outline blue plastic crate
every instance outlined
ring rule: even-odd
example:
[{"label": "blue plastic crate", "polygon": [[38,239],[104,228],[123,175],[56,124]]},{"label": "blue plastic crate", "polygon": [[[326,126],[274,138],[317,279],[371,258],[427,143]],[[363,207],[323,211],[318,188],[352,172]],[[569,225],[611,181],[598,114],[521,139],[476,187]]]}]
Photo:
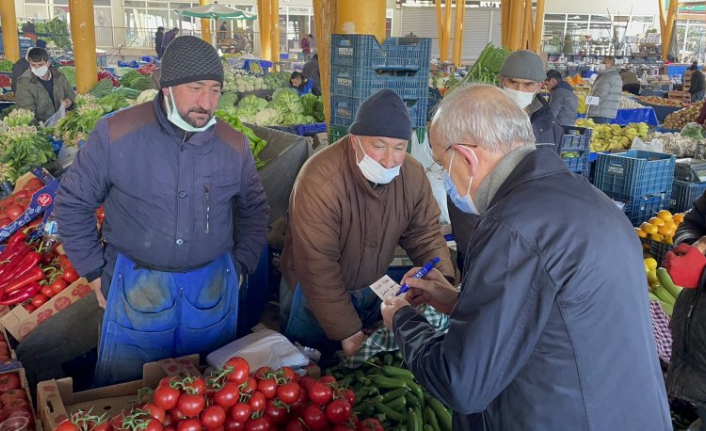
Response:
[{"label": "blue plastic crate", "polygon": [[589,176],[589,172],[588,151],[584,151],[579,157],[567,158],[563,158],[564,161],[569,169],[570,170],[575,173],[581,174],[587,177]]},{"label": "blue plastic crate", "polygon": [[376,69],[401,70],[411,70],[428,69],[431,58],[431,38],[388,38],[381,46],[373,35],[332,35],[331,60],[331,65],[341,65],[361,67],[372,67]]},{"label": "blue plastic crate", "polygon": [[562,151],[569,151],[574,150],[583,151],[589,149],[593,129],[573,126],[563,126],[564,130],[564,135],[562,139]]},{"label": "blue plastic crate", "polygon": [[383,89],[390,89],[394,91],[403,99],[407,100],[418,99],[428,96],[428,87],[429,73],[416,72],[412,75],[406,76],[390,76],[383,74],[378,74],[375,70],[370,71],[363,71],[358,68],[343,66],[332,66],[331,85],[331,94],[349,97],[362,98],[366,98]]},{"label": "blue plastic crate", "polygon": [[637,226],[655,216],[660,210],[668,209],[671,197],[671,191],[647,196],[642,196],[626,199],[623,196],[610,193],[606,193],[611,199],[625,203],[623,210],[634,226]]},{"label": "blue plastic crate", "polygon": [[693,202],[701,196],[706,190],[706,183],[697,183],[687,182],[674,179],[670,204],[670,209],[674,212],[684,212],[692,208]]},{"label": "blue plastic crate", "polygon": [[604,192],[617,194],[626,199],[638,196],[646,196],[664,192],[671,191],[675,166],[675,156],[667,154],[633,150],[624,153],[610,154],[599,154],[596,166],[595,185]]},{"label": "blue plastic crate", "polygon": [[[356,114],[360,106],[365,99],[340,96],[336,95],[331,95],[331,125],[349,127],[355,119]],[[413,128],[426,127],[426,121],[428,98],[424,98],[414,101],[406,100]]]},{"label": "blue plastic crate", "polygon": [[326,123],[314,123],[316,124],[298,125],[297,128],[297,134],[301,136],[312,136],[317,134],[326,132]]}]

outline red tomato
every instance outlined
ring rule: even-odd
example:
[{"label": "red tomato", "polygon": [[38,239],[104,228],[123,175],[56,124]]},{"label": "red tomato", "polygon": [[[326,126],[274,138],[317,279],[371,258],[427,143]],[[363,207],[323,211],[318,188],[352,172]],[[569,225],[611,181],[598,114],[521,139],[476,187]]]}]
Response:
[{"label": "red tomato", "polygon": [[360,430],[384,431],[384,427],[382,425],[377,419],[373,418],[369,418],[364,420],[359,423],[358,428]]},{"label": "red tomato", "polygon": [[107,421],[100,424],[94,425],[91,429],[91,431],[111,431],[114,429],[109,421]]},{"label": "red tomato", "polygon": [[79,277],[77,273],[73,267],[67,267],[64,271],[62,278],[68,283],[70,284],[74,282],[79,279]]},{"label": "red tomato", "polygon": [[214,395],[214,401],[219,405],[227,409],[239,402],[240,392],[238,387],[235,383],[231,382],[226,382],[222,389],[218,390]]},{"label": "red tomato", "polygon": [[180,411],[178,407],[176,407],[169,411],[169,413],[170,417],[173,423],[173,424],[177,424],[181,421],[187,419],[185,415]]},{"label": "red tomato", "polygon": [[26,183],[24,188],[22,189],[24,190],[33,189],[31,188],[36,188],[40,189],[44,187],[44,184],[42,180],[36,177],[32,178]]},{"label": "red tomato", "polygon": [[182,421],[177,424],[177,431],[202,431],[202,427],[201,422],[197,419],[187,419]]},{"label": "red tomato", "polygon": [[285,405],[280,402],[276,402],[270,399],[267,402],[265,410],[265,414],[271,418],[272,423],[276,425],[284,423],[286,420],[288,415],[288,411]]},{"label": "red tomato", "polygon": [[258,369],[255,373],[255,377],[257,380],[261,380],[270,378],[273,376],[274,372],[270,367],[263,366]]},{"label": "red tomato", "polygon": [[301,418],[297,418],[290,421],[287,426],[285,431],[308,431],[308,429]]},{"label": "red tomato", "polygon": [[258,382],[258,390],[264,394],[267,399],[271,399],[275,397],[277,393],[277,384],[274,379],[263,379]]},{"label": "red tomato", "polygon": [[250,367],[247,361],[240,357],[233,357],[226,362],[225,367],[232,367],[233,371],[227,376],[228,381],[236,383],[238,385],[245,383],[248,379],[250,372]]},{"label": "red tomato", "polygon": [[337,383],[337,381],[335,377],[327,375],[325,375],[319,379],[319,383],[325,384],[329,384],[336,385]]},{"label": "red tomato", "polygon": [[36,311],[37,307],[35,307],[32,303],[28,303],[28,304],[23,305],[24,309],[30,314]]},{"label": "red tomato", "polygon": [[166,411],[173,409],[177,405],[180,395],[180,391],[172,388],[167,385],[165,386],[160,386],[155,390],[154,395],[154,404],[159,407]]},{"label": "red tomato", "polygon": [[232,420],[243,423],[247,421],[250,417],[252,410],[252,408],[249,403],[245,403],[239,402],[232,407],[229,413],[229,416]]},{"label": "red tomato", "polygon": [[205,406],[205,398],[201,395],[193,395],[187,393],[180,396],[177,404],[180,411],[188,418],[194,418],[198,416],[203,410]]},{"label": "red tomato", "polygon": [[141,430],[148,431],[163,431],[163,428],[161,423],[155,419],[153,418],[149,418],[151,419],[147,419],[144,423],[144,428],[141,428]]},{"label": "red tomato", "polygon": [[252,394],[255,390],[257,390],[258,385],[256,379],[252,378],[253,377],[248,377],[245,383],[241,384],[239,388],[240,389],[240,393],[246,395]]},{"label": "red tomato", "polygon": [[60,423],[55,430],[56,431],[78,431],[78,427],[69,420],[67,419]]},{"label": "red tomato", "polygon": [[158,384],[158,387],[163,386],[170,386],[172,382],[175,382],[179,380],[177,379],[179,378],[175,377],[166,376],[161,379]]},{"label": "red tomato", "polygon": [[200,395],[205,394],[206,390],[206,384],[205,380],[201,377],[197,377],[195,378],[191,378],[184,382],[188,392],[196,395]]},{"label": "red tomato", "polygon": [[355,427],[349,424],[337,424],[333,429],[333,431],[342,431],[355,430]]},{"label": "red tomato", "polygon": [[299,398],[301,392],[301,388],[298,383],[293,382],[289,382],[277,387],[276,393],[278,398],[283,402],[290,405],[295,403]]},{"label": "red tomato", "polygon": [[0,395],[0,401],[4,405],[15,399],[23,400],[27,400],[27,397],[25,391],[21,389],[12,389]]},{"label": "red tomato", "polygon": [[224,425],[224,430],[227,431],[235,431],[244,430],[245,428],[245,422],[239,422],[232,419],[228,417]]},{"label": "red tomato", "polygon": [[297,376],[295,372],[289,367],[281,367],[277,372],[277,377],[279,378],[283,378],[288,382],[293,381],[296,377]]},{"label": "red tomato", "polygon": [[55,294],[51,287],[51,286],[48,286],[48,285],[41,288],[41,294],[45,295],[48,298],[52,298],[56,295]]},{"label": "red tomato", "polygon": [[54,293],[55,295],[61,292],[68,287],[68,282],[67,282],[62,278],[57,278],[51,285],[51,289]]},{"label": "red tomato", "polygon": [[311,388],[308,393],[309,398],[314,404],[318,405],[322,405],[327,404],[332,400],[333,396],[332,390],[327,386],[321,383],[315,383]]},{"label": "red tomato", "polygon": [[7,217],[4,217],[0,218],[0,227],[5,227],[10,224],[11,224],[13,220]]},{"label": "red tomato", "polygon": [[40,293],[40,294],[35,295],[32,299],[32,304],[34,307],[39,308],[47,302],[49,298],[45,295]]},{"label": "red tomato", "polygon": [[114,430],[122,430],[123,428],[123,416],[122,414],[118,414],[111,419],[110,422]]},{"label": "red tomato", "polygon": [[252,395],[249,401],[249,404],[252,409],[252,413],[260,413],[264,411],[266,404],[266,398],[263,393],[259,391],[255,391]]},{"label": "red tomato", "polygon": [[273,428],[270,420],[267,416],[248,421],[245,425],[245,429],[248,431],[269,431]]},{"label": "red tomato", "polygon": [[148,412],[151,417],[157,420],[160,424],[164,423],[166,414],[165,415],[165,410],[151,403],[146,403],[141,409]]},{"label": "red tomato", "polygon": [[323,410],[318,407],[313,405],[308,405],[304,411],[303,418],[306,424],[313,430],[321,430],[328,426],[328,421],[325,414]]},{"label": "red tomato", "polygon": [[18,218],[24,213],[24,207],[19,204],[13,204],[6,209],[7,216],[12,220],[16,220]]},{"label": "red tomato", "polygon": [[[19,377],[17,373],[9,372],[11,373],[0,374],[0,393],[4,393],[14,389],[21,389],[21,382]],[[11,400],[14,401],[22,401],[27,402],[23,400]]]},{"label": "red tomato", "polygon": [[305,389],[308,393],[310,391],[312,386],[317,383],[316,380],[308,376],[306,376],[301,379],[299,383],[301,387]]},{"label": "red tomato", "polygon": [[226,413],[223,407],[219,405],[214,405],[209,407],[208,407],[202,412],[200,416],[203,427],[208,430],[215,430],[223,426],[225,422],[226,417]]},{"label": "red tomato", "polygon": [[326,406],[326,415],[328,419],[331,423],[338,424],[349,421],[352,411],[350,404],[346,401],[342,400],[335,400]]},{"label": "red tomato", "polygon": [[354,406],[356,401],[355,392],[351,389],[345,389],[342,391],[342,395],[351,406]]}]

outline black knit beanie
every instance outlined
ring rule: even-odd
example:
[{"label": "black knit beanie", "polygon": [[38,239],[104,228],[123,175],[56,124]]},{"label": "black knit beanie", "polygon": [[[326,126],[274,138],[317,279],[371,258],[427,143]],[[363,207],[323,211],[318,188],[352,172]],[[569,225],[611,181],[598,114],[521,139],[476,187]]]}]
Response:
[{"label": "black knit beanie", "polygon": [[354,123],[350,125],[349,130],[350,134],[362,136],[376,136],[394,138],[408,140],[411,138],[412,130],[411,118],[406,105],[400,97],[393,91],[389,89],[383,89],[366,99],[358,109]]},{"label": "black knit beanie", "polygon": [[169,45],[165,52],[162,60],[160,84],[161,88],[170,87],[192,82],[204,80],[214,80],[223,83],[224,75],[222,63],[216,51],[212,46],[201,39],[193,36],[182,36],[176,38]]}]

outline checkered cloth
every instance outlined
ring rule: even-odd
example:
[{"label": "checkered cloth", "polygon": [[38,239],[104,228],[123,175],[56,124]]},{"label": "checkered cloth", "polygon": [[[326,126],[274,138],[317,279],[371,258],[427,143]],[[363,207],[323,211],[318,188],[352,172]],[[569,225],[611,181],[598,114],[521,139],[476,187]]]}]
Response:
[{"label": "checkered cloth", "polygon": [[[350,357],[342,357],[341,364],[349,368],[356,368],[362,365],[365,361],[381,352],[392,351],[398,350],[394,334],[391,330],[385,327],[381,327],[371,334],[366,340],[359,351],[354,355]],[[423,314],[426,319],[437,331],[446,332],[449,327],[449,316],[439,312],[429,305],[422,305],[416,308],[419,313]]]},{"label": "checkered cloth", "polygon": [[654,337],[657,345],[657,350],[659,358],[666,363],[669,363],[672,352],[672,337],[670,329],[670,319],[661,307],[657,301],[650,301],[651,317]]}]

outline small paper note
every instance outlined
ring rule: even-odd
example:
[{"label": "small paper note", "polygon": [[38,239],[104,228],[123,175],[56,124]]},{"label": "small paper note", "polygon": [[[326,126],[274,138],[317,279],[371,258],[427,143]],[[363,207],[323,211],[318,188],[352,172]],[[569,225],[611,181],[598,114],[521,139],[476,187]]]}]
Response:
[{"label": "small paper note", "polygon": [[371,285],[370,287],[378,297],[384,301],[389,298],[394,297],[400,289],[400,285],[399,285],[393,280],[388,276],[386,275]]},{"label": "small paper note", "polygon": [[600,99],[599,97],[593,96],[587,96],[586,95],[585,100],[586,105],[594,106],[599,105]]}]

